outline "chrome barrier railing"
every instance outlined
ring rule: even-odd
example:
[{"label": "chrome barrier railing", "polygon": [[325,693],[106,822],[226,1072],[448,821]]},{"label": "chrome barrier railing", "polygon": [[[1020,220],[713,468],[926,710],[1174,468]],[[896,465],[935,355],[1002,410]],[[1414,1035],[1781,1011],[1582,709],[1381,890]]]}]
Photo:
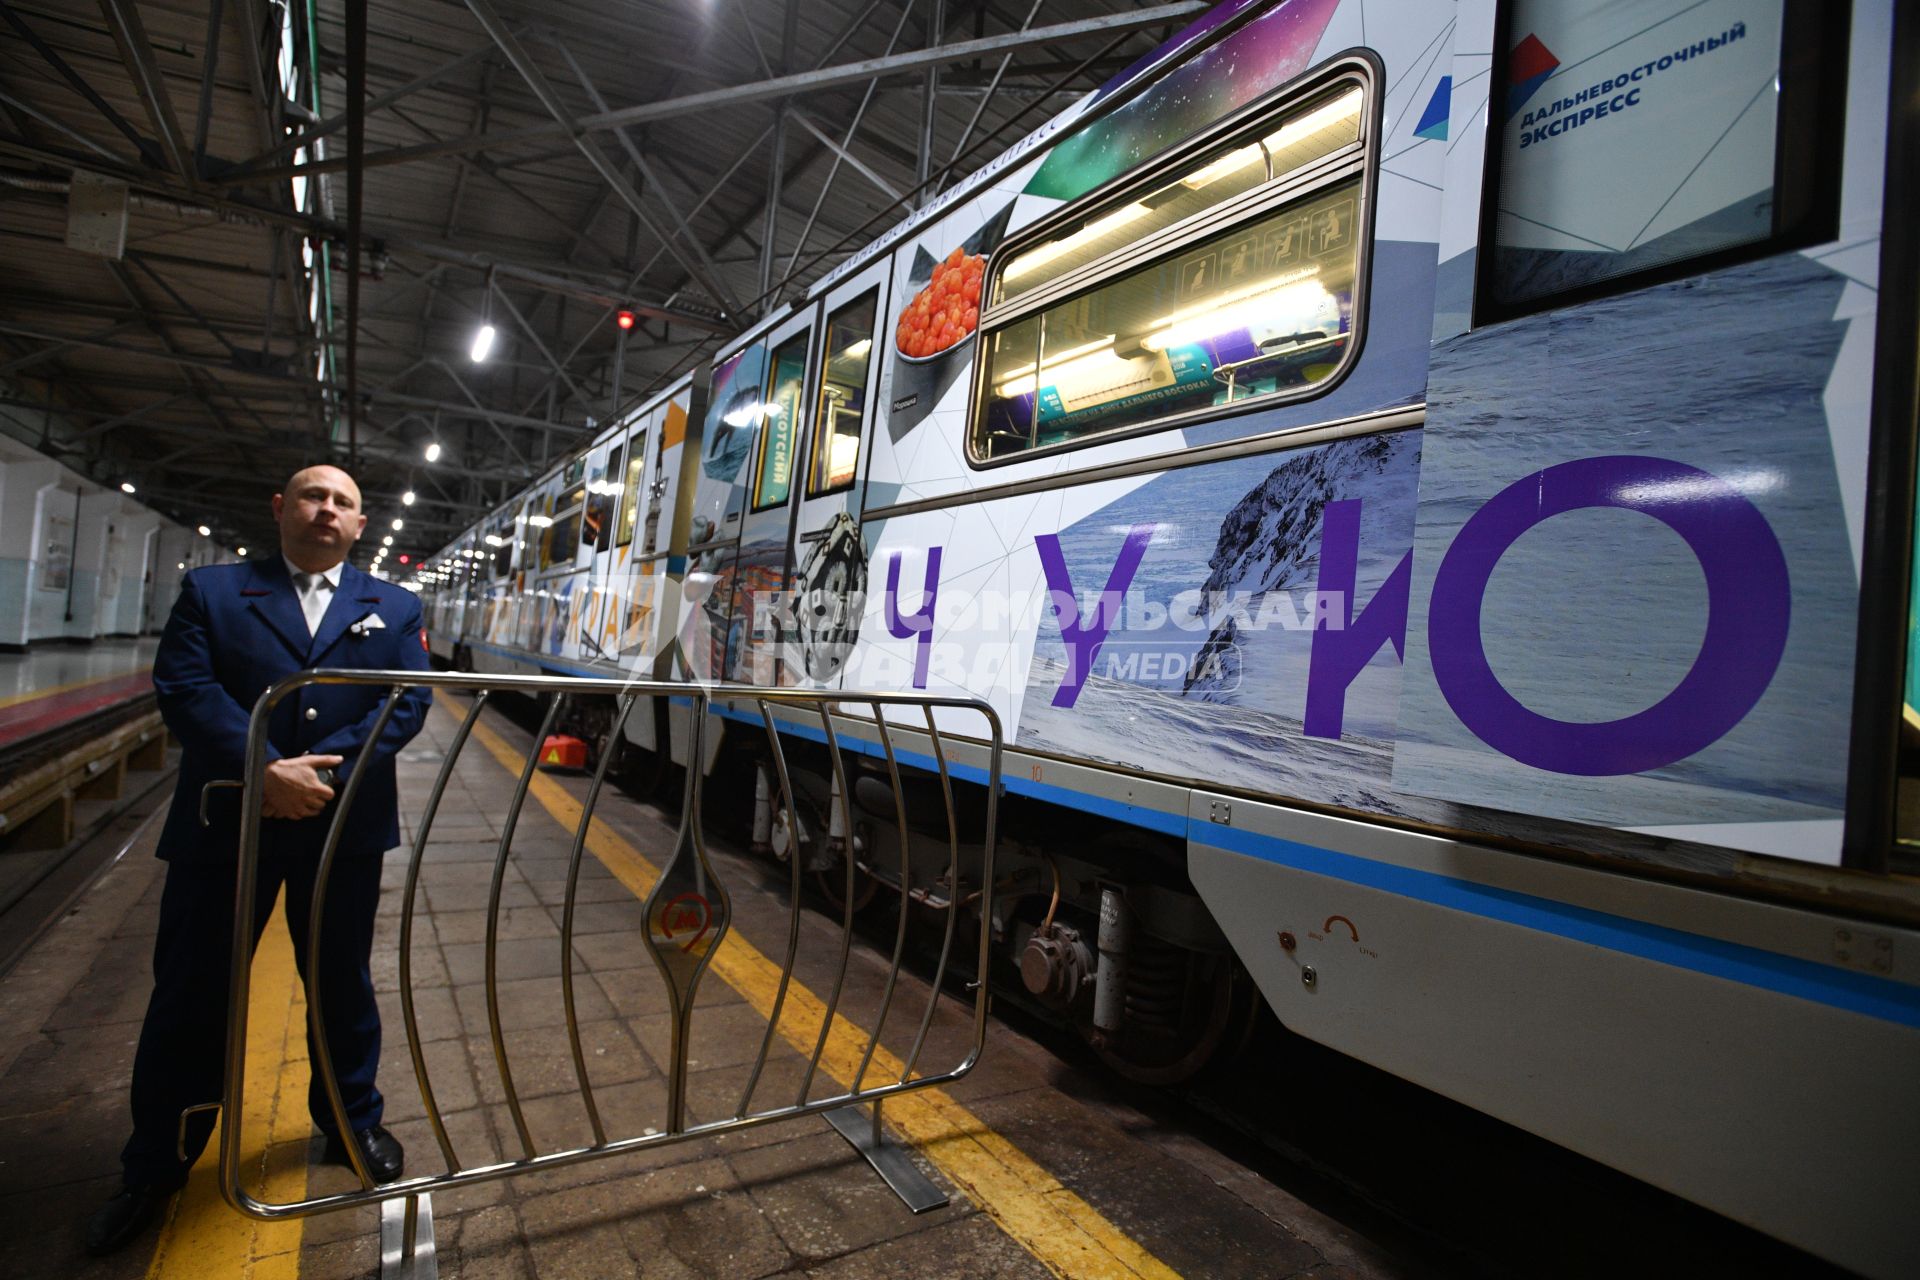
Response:
[{"label": "chrome barrier railing", "polygon": [[[259,1219],[297,1218],[380,1201],[383,1205],[383,1270],[409,1270],[422,1215],[431,1241],[430,1193],[824,1112],[916,1210],[944,1202],[883,1136],[881,1105],[888,1097],[953,1081],[971,1070],[984,1047],[997,802],[1003,743],[999,718],[985,701],[935,696],[567,678],[322,670],[297,673],[263,693],[251,715],[243,790],[221,1126],[220,1177],[223,1195],[235,1210]],[[472,694],[468,712],[454,733],[417,823],[406,868],[398,940],[399,995],[415,1080],[445,1171],[377,1185],[356,1142],[343,1142],[360,1187],[278,1204],[257,1198],[242,1183],[250,976],[269,717],[283,698],[314,685],[360,685],[388,689],[366,741],[378,742],[405,693],[420,688]],[[699,984],[730,935],[732,905],[702,833],[704,735],[716,705],[738,722],[757,713],[791,833],[802,830],[789,763],[790,737],[800,734],[824,743],[843,831],[854,831],[844,733],[857,731],[868,754],[883,759],[898,829],[903,900],[882,994],[850,1083],[832,1096],[810,1098],[846,991],[856,906],[854,850],[847,848],[838,943],[820,1025],[793,1101],[755,1109],[754,1103],[794,985],[801,936],[803,856],[792,849],[784,957],[757,1051],[732,1114],[695,1123],[688,1116],[689,1051]],[[610,1134],[589,1075],[576,997],[574,942],[583,855],[616,749],[634,707],[654,697],[690,707],[691,736],[680,820],[673,850],[645,897],[642,942],[666,988],[671,1023],[665,1114],[636,1133]],[[519,1155],[478,1165],[462,1162],[448,1129],[422,1043],[414,986],[415,923],[423,868],[434,823],[458,762],[490,697],[499,691],[532,695],[546,702],[503,818],[488,883],[483,958],[487,1033]],[[559,932],[564,1029],[592,1142],[546,1151],[535,1143],[515,1079],[500,1007],[499,956],[503,884],[519,821],[548,733],[568,696],[614,697],[618,702],[572,834]],[[927,1000],[909,1046],[882,1080],[870,1081],[906,956],[910,833],[907,795],[893,736],[907,731],[929,748],[942,799],[948,852],[946,920]],[[351,1132],[329,1046],[318,984],[329,877],[366,770],[353,768],[346,778],[319,858],[307,930],[306,1003],[317,1071],[338,1133]],[[980,716],[987,757],[984,834],[975,893],[959,892],[963,871],[956,791],[936,710]],[[954,952],[963,903],[978,914],[980,925],[971,979],[971,1029],[958,1061],[937,1072],[919,1070]],[[851,1108],[871,1104],[871,1128]]]}]

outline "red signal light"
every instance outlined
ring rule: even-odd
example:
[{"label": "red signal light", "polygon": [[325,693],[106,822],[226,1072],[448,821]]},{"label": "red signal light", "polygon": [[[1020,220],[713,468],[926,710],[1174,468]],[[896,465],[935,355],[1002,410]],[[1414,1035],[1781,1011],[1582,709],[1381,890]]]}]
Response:
[{"label": "red signal light", "polygon": [[410,557],[405,554],[398,555],[398,560],[400,564],[405,565],[410,563]]},{"label": "red signal light", "polygon": [[616,313],[616,324],[623,331],[632,330],[636,321],[635,313],[630,310],[622,309]]}]

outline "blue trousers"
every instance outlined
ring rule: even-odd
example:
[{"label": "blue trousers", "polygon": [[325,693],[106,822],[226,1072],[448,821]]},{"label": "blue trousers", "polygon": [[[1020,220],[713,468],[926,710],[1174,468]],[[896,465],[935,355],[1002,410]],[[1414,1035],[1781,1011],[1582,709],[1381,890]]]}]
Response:
[{"label": "blue trousers", "polygon": [[[236,871],[232,859],[169,862],[154,955],[154,985],[136,1053],[132,1081],[133,1133],[121,1155],[126,1185],[170,1190],[181,1185],[210,1137],[213,1112],[196,1113],[181,1132],[181,1112],[189,1106],[221,1100],[224,1073]],[[322,929],[317,990],[336,1076],[353,1132],[380,1122],[384,1103],[375,1085],[382,1028],[369,965],[380,888],[381,856],[337,860],[330,871]],[[307,979],[309,915],[318,860],[316,854],[263,854],[260,859],[252,912],[253,944],[256,949],[283,883],[287,892],[287,923],[300,976]],[[324,1087],[316,1070],[309,1087],[309,1113],[324,1134],[337,1129]],[[320,1062],[309,1021],[309,1062]]]}]

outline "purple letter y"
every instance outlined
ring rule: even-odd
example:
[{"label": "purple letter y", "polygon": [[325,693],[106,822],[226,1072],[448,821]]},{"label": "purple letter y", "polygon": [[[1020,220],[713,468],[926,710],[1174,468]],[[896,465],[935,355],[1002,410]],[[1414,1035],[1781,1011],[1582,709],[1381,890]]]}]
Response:
[{"label": "purple letter y", "polygon": [[1141,562],[1156,525],[1147,522],[1131,527],[1091,619],[1082,616],[1056,534],[1036,535],[1035,540],[1068,659],[1068,670],[1051,701],[1054,707],[1073,707],[1113,622],[1119,605]]}]

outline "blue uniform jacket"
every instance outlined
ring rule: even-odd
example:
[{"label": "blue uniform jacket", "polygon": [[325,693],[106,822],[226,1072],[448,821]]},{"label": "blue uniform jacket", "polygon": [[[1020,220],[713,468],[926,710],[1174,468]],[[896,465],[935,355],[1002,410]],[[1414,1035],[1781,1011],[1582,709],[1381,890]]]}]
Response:
[{"label": "blue uniform jacket", "polygon": [[[187,573],[155,656],[153,679],[163,719],[184,748],[174,800],[156,851],[162,859],[232,859],[239,848],[239,790],[220,789],[209,800],[210,827],[200,825],[200,797],[207,781],[242,778],[249,717],[260,694],[283,677],[308,668],[429,670],[420,601],[412,593],[343,564],[340,583],[315,635],[310,636],[294,584],[278,555],[258,561],[201,568]],[[429,690],[415,689],[402,696],[372,753],[362,751],[387,690],[372,686],[309,686],[282,698],[270,717],[268,759],[313,754],[341,755],[335,799],[320,816],[302,820],[264,819],[261,828],[262,853],[318,853],[352,770],[369,768],[342,834],[339,857],[373,856],[399,844],[394,756],[420,730],[432,701]],[[366,627],[367,617],[378,616],[382,626]]]}]

